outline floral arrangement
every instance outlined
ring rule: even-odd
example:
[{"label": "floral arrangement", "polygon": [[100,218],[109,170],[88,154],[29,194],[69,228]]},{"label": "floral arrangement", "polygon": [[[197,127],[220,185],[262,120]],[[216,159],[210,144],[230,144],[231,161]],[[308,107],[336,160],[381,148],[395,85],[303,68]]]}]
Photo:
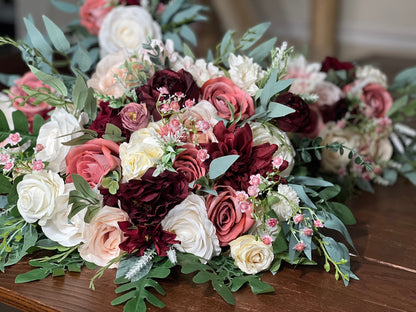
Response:
[{"label": "floral arrangement", "polygon": [[[324,149],[321,154],[317,154],[320,170],[325,173],[329,173],[337,177],[337,182],[346,190],[350,190],[352,185],[357,186],[363,190],[372,192],[371,182],[386,185],[391,185],[396,181],[398,172],[403,174],[416,186],[416,168],[411,160],[414,152],[414,143],[416,132],[408,126],[398,121],[405,116],[414,116],[414,102],[409,102],[410,90],[405,91],[399,96],[396,85],[401,81],[402,91],[405,78],[403,74],[399,75],[392,87],[388,88],[386,76],[378,69],[369,65],[363,66],[357,66],[349,62],[342,62],[335,58],[329,56],[321,63],[309,63],[302,54],[291,58],[288,65],[288,72],[285,78],[296,78],[289,90],[298,95],[308,104],[307,109],[313,117],[313,127],[304,131],[304,135],[313,138],[317,136],[322,137],[322,146],[329,146],[337,142],[342,142],[360,154],[355,156],[352,152],[339,153],[330,149]],[[301,155],[304,162],[311,163],[313,154],[308,153],[308,140],[303,143],[305,153]],[[370,166],[361,166],[363,158]],[[404,112],[398,112],[405,107]],[[394,101],[393,96],[398,99]]]},{"label": "floral arrangement", "polygon": [[[347,206],[334,200],[341,190],[340,186],[321,178],[307,176],[295,159],[306,158],[309,150],[321,159],[327,147],[340,153],[347,149],[358,164],[370,169],[370,164],[355,149],[341,143],[324,145],[318,137],[295,149],[287,132],[310,133],[317,126],[314,113],[299,95],[287,91],[297,86],[299,78],[292,79],[291,50],[285,43],[276,48],[276,38],[259,42],[270,24],[266,23],[253,27],[237,40],[232,31],[228,31],[214,53],[210,53],[206,59],[196,59],[188,47],[178,52],[172,40],[147,40],[135,46],[116,49],[101,46],[101,58],[92,74],[94,50],[87,50],[80,44],[73,46],[53,22],[44,16],[47,38],[27,19],[28,41],[17,42],[8,38],[0,38],[0,42],[11,44],[19,48],[31,71],[15,81],[7,92],[10,103],[3,103],[0,115],[0,271],[30,254],[33,270],[16,277],[16,283],[30,282],[48,277],[64,275],[66,271],[79,272],[84,265],[89,269],[99,268],[91,282],[103,275],[106,269],[116,268],[117,293],[122,293],[112,304],[125,304],[124,311],[145,311],[148,303],[162,308],[164,304],[151,293],[163,291],[155,279],[167,277],[174,266],[179,265],[183,274],[194,273],[194,283],[209,283],[227,303],[234,304],[233,293],[247,283],[255,294],[275,291],[271,286],[261,281],[259,273],[266,270],[277,273],[283,261],[293,264],[316,264],[314,257],[322,255],[325,271],[333,270],[336,279],[341,278],[346,285],[357,277],[351,272],[348,248],[327,234],[324,229],[332,229],[342,234],[350,246],[355,249],[345,225],[356,223]],[[100,37],[110,13],[138,1],[125,1],[115,9],[101,1],[86,1],[81,11],[84,26]],[[182,6],[197,13],[201,8],[182,1],[172,1],[165,5],[152,3],[145,9],[154,14],[168,14],[175,22]],[[69,72],[57,67],[56,53],[68,61]],[[47,251],[47,256],[35,258],[39,250]],[[122,17],[114,13],[114,23],[122,22]],[[158,29],[152,21],[146,26]]]}]

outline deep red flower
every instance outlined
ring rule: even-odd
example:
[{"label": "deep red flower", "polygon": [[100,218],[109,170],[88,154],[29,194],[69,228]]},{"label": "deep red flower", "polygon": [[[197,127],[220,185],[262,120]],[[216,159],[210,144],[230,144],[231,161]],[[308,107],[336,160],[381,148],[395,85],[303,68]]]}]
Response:
[{"label": "deep red flower", "polygon": [[302,100],[299,96],[294,94],[290,92],[284,92],[275,98],[275,102],[285,105],[297,111],[285,116],[274,119],[275,124],[282,130],[288,132],[297,132],[302,133],[308,131],[308,132],[313,128],[316,121],[307,103]]},{"label": "deep red flower", "polygon": [[100,102],[100,107],[101,109],[95,120],[94,120],[89,128],[90,130],[94,130],[100,138],[105,134],[106,124],[110,123],[116,126],[121,130],[124,137],[128,140],[130,136],[130,131],[124,128],[122,122],[120,114],[121,109],[114,109],[110,107],[108,102]]},{"label": "deep red flower", "polygon": [[138,101],[146,104],[147,108],[156,121],[162,119],[156,108],[157,101],[160,96],[160,92],[158,90],[163,87],[167,89],[170,95],[174,95],[176,92],[185,95],[179,102],[181,108],[183,108],[187,99],[198,101],[200,95],[200,91],[191,74],[182,69],[177,72],[170,69],[163,69],[165,70],[158,71],[149,79],[147,84],[135,89],[138,96]]},{"label": "deep red flower", "polygon": [[336,71],[341,70],[346,70],[347,72],[355,69],[355,66],[350,62],[341,62],[336,58],[327,56],[323,62],[322,61],[321,70],[323,72],[327,72],[331,69]]},{"label": "deep red flower", "polygon": [[151,226],[133,226],[127,221],[117,223],[122,231],[123,231],[126,238],[119,246],[121,250],[128,251],[126,252],[131,253],[137,248],[137,255],[142,257],[146,250],[154,245],[159,256],[166,256],[171,244],[179,243],[179,241],[175,239],[177,235],[164,230],[160,224]]},{"label": "deep red flower", "polygon": [[324,105],[319,107],[321,114],[323,118],[323,122],[326,123],[330,121],[337,121],[343,118],[348,111],[348,103],[346,98],[342,98],[334,104],[332,105]]},{"label": "deep red flower", "polygon": [[218,122],[214,128],[213,131],[219,143],[209,143],[201,144],[201,147],[207,149],[210,158],[202,164],[208,169],[212,160],[227,155],[237,155],[241,156],[237,160],[227,171],[224,175],[217,183],[223,185],[228,185],[237,190],[246,190],[249,185],[250,176],[254,174],[259,174],[263,176],[268,172],[273,171],[272,162],[273,155],[278,148],[276,144],[265,143],[257,146],[253,146],[252,132],[249,124],[236,129],[235,125],[227,129],[223,122]]},{"label": "deep red flower", "polygon": [[105,205],[115,206],[120,200],[121,208],[127,212],[134,225],[141,226],[156,225],[160,223],[169,210],[184,200],[188,195],[188,182],[186,178],[183,174],[166,170],[157,176],[153,177],[154,168],[150,168],[139,180],[131,180],[126,183],[120,184],[118,192],[114,195],[109,194],[107,189],[101,188],[100,191],[104,196],[103,201]]}]

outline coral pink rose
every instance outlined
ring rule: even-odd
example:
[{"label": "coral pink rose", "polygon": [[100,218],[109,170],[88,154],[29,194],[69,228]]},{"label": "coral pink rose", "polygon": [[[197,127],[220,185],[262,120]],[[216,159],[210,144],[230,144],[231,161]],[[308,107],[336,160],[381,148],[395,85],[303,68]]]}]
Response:
[{"label": "coral pink rose", "polygon": [[386,116],[386,114],[391,107],[393,103],[393,99],[391,95],[382,85],[375,83],[371,83],[366,85],[363,89],[362,100],[366,105],[364,112],[365,115],[369,117],[382,118]]},{"label": "coral pink rose", "polygon": [[201,89],[203,99],[209,101],[214,105],[218,112],[219,117],[230,120],[231,118],[231,113],[228,107],[227,102],[228,102],[235,108],[234,118],[237,118],[241,112],[241,119],[244,120],[253,115],[255,110],[253,100],[249,94],[233,84],[229,78],[223,77],[220,77],[211,79],[205,82]]},{"label": "coral pink rose", "polygon": [[[78,249],[81,257],[85,260],[100,266],[104,266],[111,260],[120,255],[120,250],[119,245],[124,239],[124,235],[117,223],[129,221],[127,213],[118,208],[104,206],[92,219],[90,223],[86,225],[83,235],[85,241]],[[118,264],[112,264],[110,268],[118,267]]]},{"label": "coral pink rose", "polygon": [[113,7],[109,5],[107,0],[86,0],[84,4],[80,8],[80,18],[81,16],[80,22],[92,35],[97,36],[102,23],[106,15],[111,11]]},{"label": "coral pink rose", "polygon": [[101,139],[94,139],[83,144],[74,147],[70,150],[65,159],[66,161],[67,167],[66,171],[68,175],[66,182],[68,183],[72,182],[71,174],[75,173],[80,175],[93,187],[100,183],[102,178],[110,171],[120,166],[120,159],[118,158],[119,152],[119,146],[114,142],[99,138]]},{"label": "coral pink rose", "polygon": [[22,86],[24,85],[29,87],[33,89],[40,88],[47,88],[53,90],[51,87],[45,84],[41,81],[31,72],[27,72],[20,78],[15,81],[15,85],[10,88],[10,92],[9,97],[13,103],[13,107],[23,112],[27,118],[30,124],[32,124],[34,116],[38,114],[42,116],[43,118],[47,117],[47,113],[53,109],[53,108],[45,102],[41,102],[41,103],[37,105],[32,105],[37,101],[35,98],[31,98],[22,106],[20,106],[24,99],[18,96],[27,96],[28,94],[23,90]]},{"label": "coral pink rose", "polygon": [[221,246],[225,246],[238,237],[250,229],[250,228],[256,222],[252,219],[250,211],[243,213],[239,207],[239,203],[233,188],[226,186],[219,186],[214,188],[218,191],[218,196],[210,195],[207,196],[206,203],[208,217],[215,226],[217,235]]}]

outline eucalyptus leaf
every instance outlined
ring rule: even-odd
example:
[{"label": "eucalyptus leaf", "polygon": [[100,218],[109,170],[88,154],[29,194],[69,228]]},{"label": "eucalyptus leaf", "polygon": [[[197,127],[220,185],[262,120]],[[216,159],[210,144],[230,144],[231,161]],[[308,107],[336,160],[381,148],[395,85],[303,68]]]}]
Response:
[{"label": "eucalyptus leaf", "polygon": [[226,155],[228,156],[224,156],[214,159],[211,163],[209,168],[209,172],[208,174],[210,179],[215,179],[224,174],[234,163],[239,157],[239,155]]},{"label": "eucalyptus leaf", "polygon": [[57,91],[60,94],[65,97],[68,95],[68,91],[65,85],[57,76],[51,75],[41,71],[35,67],[30,65],[28,65],[30,69],[35,75],[36,77],[47,85],[51,87]]},{"label": "eucalyptus leaf", "polygon": [[68,53],[68,52],[70,48],[70,43],[69,43],[61,29],[46,16],[42,15],[43,20],[49,37],[52,43],[57,50],[62,53]]}]

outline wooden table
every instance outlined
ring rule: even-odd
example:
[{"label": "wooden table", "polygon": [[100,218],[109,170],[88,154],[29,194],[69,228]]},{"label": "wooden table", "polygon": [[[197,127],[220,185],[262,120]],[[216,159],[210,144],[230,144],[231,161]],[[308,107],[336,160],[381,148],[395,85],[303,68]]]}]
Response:
[{"label": "wooden table", "polygon": [[[344,287],[343,283],[334,279],[333,275],[325,272],[322,267],[296,267],[286,266],[275,276],[268,273],[264,274],[263,280],[271,284],[276,290],[274,294],[253,295],[247,286],[235,294],[237,303],[235,307],[227,304],[214,292],[208,284],[194,285],[190,276],[185,276],[176,272],[167,279],[159,282],[166,291],[166,296],[158,296],[166,305],[165,311],[266,311],[271,309],[277,311],[416,311],[416,241],[415,237],[416,205],[416,187],[401,178],[394,187],[386,187],[376,186],[376,194],[363,193],[349,202],[359,223],[349,228],[360,255],[352,258],[352,269],[359,277],[361,281],[352,281],[348,287]],[[66,312],[95,311],[123,311],[121,306],[113,307],[109,304],[115,297],[113,280],[115,272],[110,270],[96,284],[96,291],[88,290],[89,280],[94,273],[85,269],[81,274],[68,274],[64,277],[54,278],[50,277],[42,281],[24,284],[13,284],[16,275],[31,269],[25,261],[5,270],[5,274],[0,275],[0,301],[26,311],[62,311]],[[159,310],[150,305],[149,311]]]}]

